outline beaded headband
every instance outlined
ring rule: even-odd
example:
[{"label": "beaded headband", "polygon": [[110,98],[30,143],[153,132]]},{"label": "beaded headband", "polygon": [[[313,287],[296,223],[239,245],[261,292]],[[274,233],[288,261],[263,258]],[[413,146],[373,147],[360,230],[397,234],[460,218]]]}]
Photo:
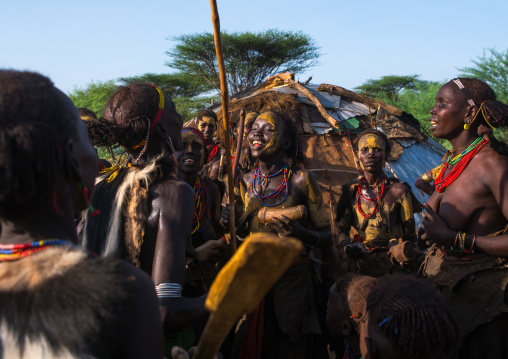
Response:
[{"label": "beaded headband", "polygon": [[203,135],[199,130],[192,128],[186,128],[181,131],[182,134],[186,132],[192,132],[196,134],[200,137],[203,142],[203,144],[207,144],[206,143],[205,139]]},{"label": "beaded headband", "polygon": [[160,89],[156,86],[152,84],[149,84],[153,87],[158,91],[159,95],[159,99],[158,110],[155,119],[154,119],[150,129],[150,133],[153,134],[156,123],[158,123],[162,115],[164,108],[165,103],[164,99],[164,95]]},{"label": "beaded headband", "polygon": [[469,105],[474,106],[475,106],[475,103],[467,90],[460,80],[460,79],[457,78],[452,80],[459,88],[463,93],[466,97],[469,104]]}]

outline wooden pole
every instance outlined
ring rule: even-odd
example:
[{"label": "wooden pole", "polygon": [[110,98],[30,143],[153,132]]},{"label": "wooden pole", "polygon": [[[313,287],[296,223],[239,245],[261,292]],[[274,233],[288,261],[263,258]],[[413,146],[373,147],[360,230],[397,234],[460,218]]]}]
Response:
[{"label": "wooden pole", "polygon": [[229,219],[230,231],[230,242],[233,254],[236,250],[236,238],[235,215],[234,177],[231,162],[231,154],[230,125],[227,81],[221,42],[220,25],[220,20],[216,0],[210,0],[212,20],[214,31],[214,40],[218,64],[220,79],[220,83],[223,117],[223,122],[225,137],[225,148],[227,165],[229,204],[229,209],[230,215]]},{"label": "wooden pole", "polygon": [[332,126],[340,130],[341,128],[338,121],[330,115],[328,113],[317,97],[310,91],[302,85],[292,80],[288,80],[288,84],[292,87],[296,88],[298,90],[310,99],[316,106],[319,112],[324,119]]},{"label": "wooden pole", "polygon": [[245,111],[243,108],[240,113],[240,119],[237,129],[238,127],[237,136],[237,145],[235,154],[235,158],[233,167],[234,179],[236,180],[238,168],[238,164],[240,160],[240,156],[242,151],[243,138],[244,134],[245,116]]}]

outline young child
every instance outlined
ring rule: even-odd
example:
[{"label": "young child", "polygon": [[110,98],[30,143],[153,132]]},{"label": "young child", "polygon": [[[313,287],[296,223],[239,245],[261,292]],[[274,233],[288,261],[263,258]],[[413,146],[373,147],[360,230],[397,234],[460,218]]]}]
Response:
[{"label": "young child", "polygon": [[444,301],[430,284],[413,276],[407,275],[391,275],[380,278],[367,297],[365,309],[360,322],[360,347],[363,359],[424,359],[437,358],[441,352],[445,352],[457,347],[457,326],[447,310]]},{"label": "young child", "polygon": [[[366,298],[372,288],[376,283],[376,279],[372,277],[349,273],[339,279],[330,289],[327,307],[326,323],[329,331],[332,336],[345,337],[345,350],[343,358],[353,359],[361,357],[359,342],[359,320],[362,316],[362,312],[365,307]],[[339,354],[338,358],[342,357]]]}]

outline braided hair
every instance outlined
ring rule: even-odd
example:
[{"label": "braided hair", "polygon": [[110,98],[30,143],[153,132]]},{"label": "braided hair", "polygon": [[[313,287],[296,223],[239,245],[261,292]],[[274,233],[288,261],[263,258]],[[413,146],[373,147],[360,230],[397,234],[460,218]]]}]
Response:
[{"label": "braided hair", "polygon": [[[145,165],[128,167],[114,167],[115,172],[107,178],[101,178],[92,197],[92,205],[101,211],[101,216],[93,217],[87,216],[83,234],[80,239],[82,246],[96,253],[118,255],[139,266],[139,252],[148,214],[149,199],[148,188],[158,180],[173,173],[175,165],[174,157],[166,154],[162,148],[154,157],[148,159]],[[130,154],[145,139],[158,112],[160,96],[159,91],[151,84],[133,84],[118,89],[108,100],[104,112],[104,117],[96,121],[90,121],[89,134],[92,143],[97,146],[110,146],[120,143]],[[173,102],[166,97],[163,111],[169,113],[174,117],[178,116]]]},{"label": "braided hair", "polygon": [[353,273],[348,273],[336,281],[335,290],[339,293],[340,297],[344,299],[343,307],[346,311],[345,315],[352,318],[355,325],[355,329],[359,334],[359,322],[364,310],[367,297],[370,291],[377,281],[377,279],[369,276],[366,276]]},{"label": "braided hair", "polygon": [[424,355],[439,352],[442,348],[451,349],[457,345],[457,327],[446,307],[444,301],[430,284],[411,275],[399,275],[386,276],[380,279],[367,297],[366,307],[369,323],[369,332],[378,331],[398,350],[407,356]]},{"label": "braided hair", "polygon": [[[496,99],[496,95],[493,89],[483,81],[475,78],[458,78],[465,88],[467,92],[476,105],[479,112],[476,121],[479,125],[487,126],[490,124],[495,127],[508,127],[508,105],[504,104]],[[481,131],[480,135],[486,134],[489,139],[490,146],[494,151],[508,158],[508,147],[503,143],[496,139],[491,131]],[[465,93],[460,90],[458,86],[453,85],[451,87],[453,94],[462,99],[466,105],[468,99]],[[483,113],[479,108],[481,105],[483,109]]]},{"label": "braided hair", "polygon": [[21,217],[32,208],[39,209],[42,205],[51,208],[51,199],[58,181],[63,175],[72,180],[70,162],[64,140],[77,137],[77,112],[68,98],[56,88],[50,79],[37,73],[11,70],[0,70],[0,217],[11,220],[15,220]]}]

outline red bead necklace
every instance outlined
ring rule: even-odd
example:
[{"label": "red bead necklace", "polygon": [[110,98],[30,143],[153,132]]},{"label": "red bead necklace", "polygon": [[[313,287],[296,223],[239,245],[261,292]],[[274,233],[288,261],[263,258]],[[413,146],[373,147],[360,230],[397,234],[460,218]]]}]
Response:
[{"label": "red bead necklace", "polygon": [[[368,219],[372,217],[378,211],[379,207],[379,201],[383,196],[383,195],[385,188],[386,182],[386,178],[384,175],[381,189],[376,198],[372,199],[366,198],[361,192],[361,185],[358,186],[357,195],[357,208],[359,212],[363,217]],[[373,213],[368,214],[368,215],[363,212],[361,208],[361,199],[359,198],[364,198],[365,200],[373,202],[376,201],[376,203],[372,212]]]},{"label": "red bead necklace", "polygon": [[218,151],[219,147],[218,145],[213,142],[211,144],[206,146],[207,150],[209,151],[209,155],[207,161],[208,164],[216,155]]},{"label": "red bead necklace", "polygon": [[[435,181],[435,187],[438,192],[444,192],[446,188],[454,182],[460,175],[469,163],[474,157],[489,141],[486,139],[484,139],[473,149],[458,162],[452,169],[448,175],[444,176],[447,166],[448,165],[444,166]],[[447,161],[447,165],[448,163],[451,161]]]}]

